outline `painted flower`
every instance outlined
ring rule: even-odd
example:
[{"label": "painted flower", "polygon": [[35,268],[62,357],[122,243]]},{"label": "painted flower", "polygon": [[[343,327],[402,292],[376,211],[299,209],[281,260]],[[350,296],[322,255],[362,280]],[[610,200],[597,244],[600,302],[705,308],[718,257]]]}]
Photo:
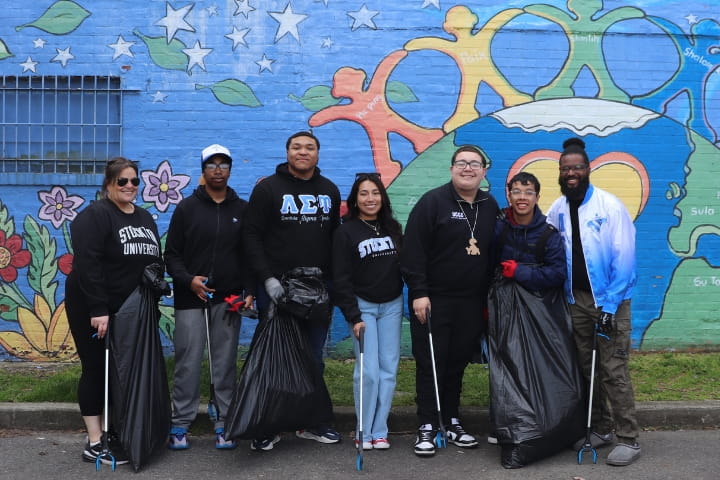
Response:
[{"label": "painted flower", "polygon": [[22,268],[27,266],[31,260],[31,255],[29,251],[21,249],[22,244],[22,240],[20,236],[15,233],[6,239],[6,232],[0,229],[0,278],[7,283],[12,283],[17,279],[18,275],[17,268]]},{"label": "painted flower", "polygon": [[154,203],[159,212],[166,212],[170,204],[177,204],[181,201],[183,197],[180,192],[190,182],[190,177],[183,174],[173,175],[169,162],[166,160],[159,165],[156,172],[150,171],[144,171],[141,173],[144,183],[142,197],[144,201]]},{"label": "painted flower", "polygon": [[59,228],[65,220],[73,220],[77,214],[76,209],[85,202],[82,197],[74,195],[68,195],[66,191],[63,187],[55,186],[49,191],[38,191],[38,198],[43,204],[38,213],[38,217],[43,220],[50,221],[55,228]]},{"label": "painted flower", "polygon": [[66,253],[57,258],[58,268],[63,274],[68,275],[72,270],[73,254]]},{"label": "painted flower", "polygon": [[8,353],[20,359],[31,361],[67,361],[73,359],[77,354],[76,347],[69,328],[64,301],[60,304],[53,313],[43,296],[36,295],[34,299],[34,312],[22,307],[18,307],[18,321],[23,333],[11,331],[0,331],[0,343]]}]

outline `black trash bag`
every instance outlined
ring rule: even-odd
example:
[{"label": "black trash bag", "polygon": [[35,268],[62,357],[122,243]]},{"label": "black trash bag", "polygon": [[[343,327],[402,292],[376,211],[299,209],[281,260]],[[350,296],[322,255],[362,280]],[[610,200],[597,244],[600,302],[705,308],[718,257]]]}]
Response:
[{"label": "black trash bag", "polygon": [[140,284],[128,297],[110,322],[111,334],[110,388],[113,408],[113,423],[121,443],[135,471],[148,461],[151,455],[165,444],[170,424],[171,411],[167,377],[158,326],[159,320],[158,300],[161,294],[169,294],[169,287],[163,279],[163,267],[159,264],[151,264],[145,268]]},{"label": "black trash bag", "polygon": [[553,289],[541,293],[528,291],[515,281],[498,276],[490,289],[489,298],[490,420],[502,449],[501,462],[504,468],[519,468],[531,462],[551,455],[567,447],[583,435],[584,386],[577,360],[568,307],[562,289]]},{"label": "black trash bag", "polygon": [[328,424],[332,421],[332,404],[325,383],[312,354],[308,340],[293,317],[271,304],[267,319],[259,323],[252,341],[249,352],[240,374],[225,420],[226,438],[239,439],[261,439],[271,437],[280,432],[299,430],[310,426]]},{"label": "black trash bag", "polygon": [[331,318],[332,304],[322,275],[322,270],[316,267],[297,267],[283,274],[281,283],[285,291],[285,296],[278,305],[280,309],[298,319],[312,324],[328,326]]}]

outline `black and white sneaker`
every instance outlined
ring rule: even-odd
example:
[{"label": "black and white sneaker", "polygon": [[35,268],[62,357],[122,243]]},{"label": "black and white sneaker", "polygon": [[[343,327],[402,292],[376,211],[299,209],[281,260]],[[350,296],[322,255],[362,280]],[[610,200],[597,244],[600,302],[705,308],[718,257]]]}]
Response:
[{"label": "black and white sneaker", "polygon": [[419,456],[431,456],[435,454],[435,447],[434,440],[435,432],[432,428],[428,430],[424,429],[418,430],[414,447],[414,453]]},{"label": "black and white sneaker", "polygon": [[478,446],[478,443],[476,439],[465,431],[457,419],[453,419],[453,422],[457,422],[446,427],[448,440],[457,446],[463,448],[474,448]]},{"label": "black and white sneaker", "polygon": [[[83,461],[92,463],[96,462],[97,458],[103,454],[102,442],[97,442],[91,445],[88,440],[85,446],[82,456]],[[103,456],[101,459],[101,463],[108,465],[112,465],[112,459],[110,455],[115,458],[115,464],[117,465],[128,464],[128,459],[123,450],[109,451],[109,455]]]}]

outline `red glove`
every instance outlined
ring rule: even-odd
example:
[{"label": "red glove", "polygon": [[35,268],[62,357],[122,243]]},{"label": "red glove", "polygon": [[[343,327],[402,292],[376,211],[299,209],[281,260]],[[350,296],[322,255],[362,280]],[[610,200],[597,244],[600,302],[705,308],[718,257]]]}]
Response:
[{"label": "red glove", "polygon": [[228,310],[232,312],[238,312],[239,309],[244,306],[245,302],[240,296],[236,295],[230,295],[223,300],[229,304]]},{"label": "red glove", "polygon": [[518,265],[515,260],[506,260],[501,263],[503,270],[502,275],[507,278],[513,278]]}]

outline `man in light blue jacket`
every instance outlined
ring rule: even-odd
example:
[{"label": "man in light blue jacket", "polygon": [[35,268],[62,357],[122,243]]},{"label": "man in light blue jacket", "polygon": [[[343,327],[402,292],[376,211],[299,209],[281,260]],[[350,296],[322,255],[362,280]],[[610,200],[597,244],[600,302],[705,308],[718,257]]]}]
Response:
[{"label": "man in light blue jacket", "polygon": [[[593,335],[599,334],[597,349],[597,376],[593,402],[591,443],[594,448],[611,444],[614,432],[617,437],[617,444],[607,457],[607,464],[620,466],[629,465],[640,456],[641,450],[637,440],[639,431],[636,417],[634,393],[628,367],[629,361],[631,324],[630,317],[630,301],[636,280],[635,267],[635,230],[633,222],[621,201],[613,195],[590,184],[590,166],[584,143],[579,137],[565,140],[559,163],[559,182],[563,195],[551,205],[546,220],[561,232],[566,250],[567,274],[565,288],[570,306],[579,361],[584,375],[589,380],[591,370]],[[586,441],[582,438],[575,445],[579,450]]]}]

